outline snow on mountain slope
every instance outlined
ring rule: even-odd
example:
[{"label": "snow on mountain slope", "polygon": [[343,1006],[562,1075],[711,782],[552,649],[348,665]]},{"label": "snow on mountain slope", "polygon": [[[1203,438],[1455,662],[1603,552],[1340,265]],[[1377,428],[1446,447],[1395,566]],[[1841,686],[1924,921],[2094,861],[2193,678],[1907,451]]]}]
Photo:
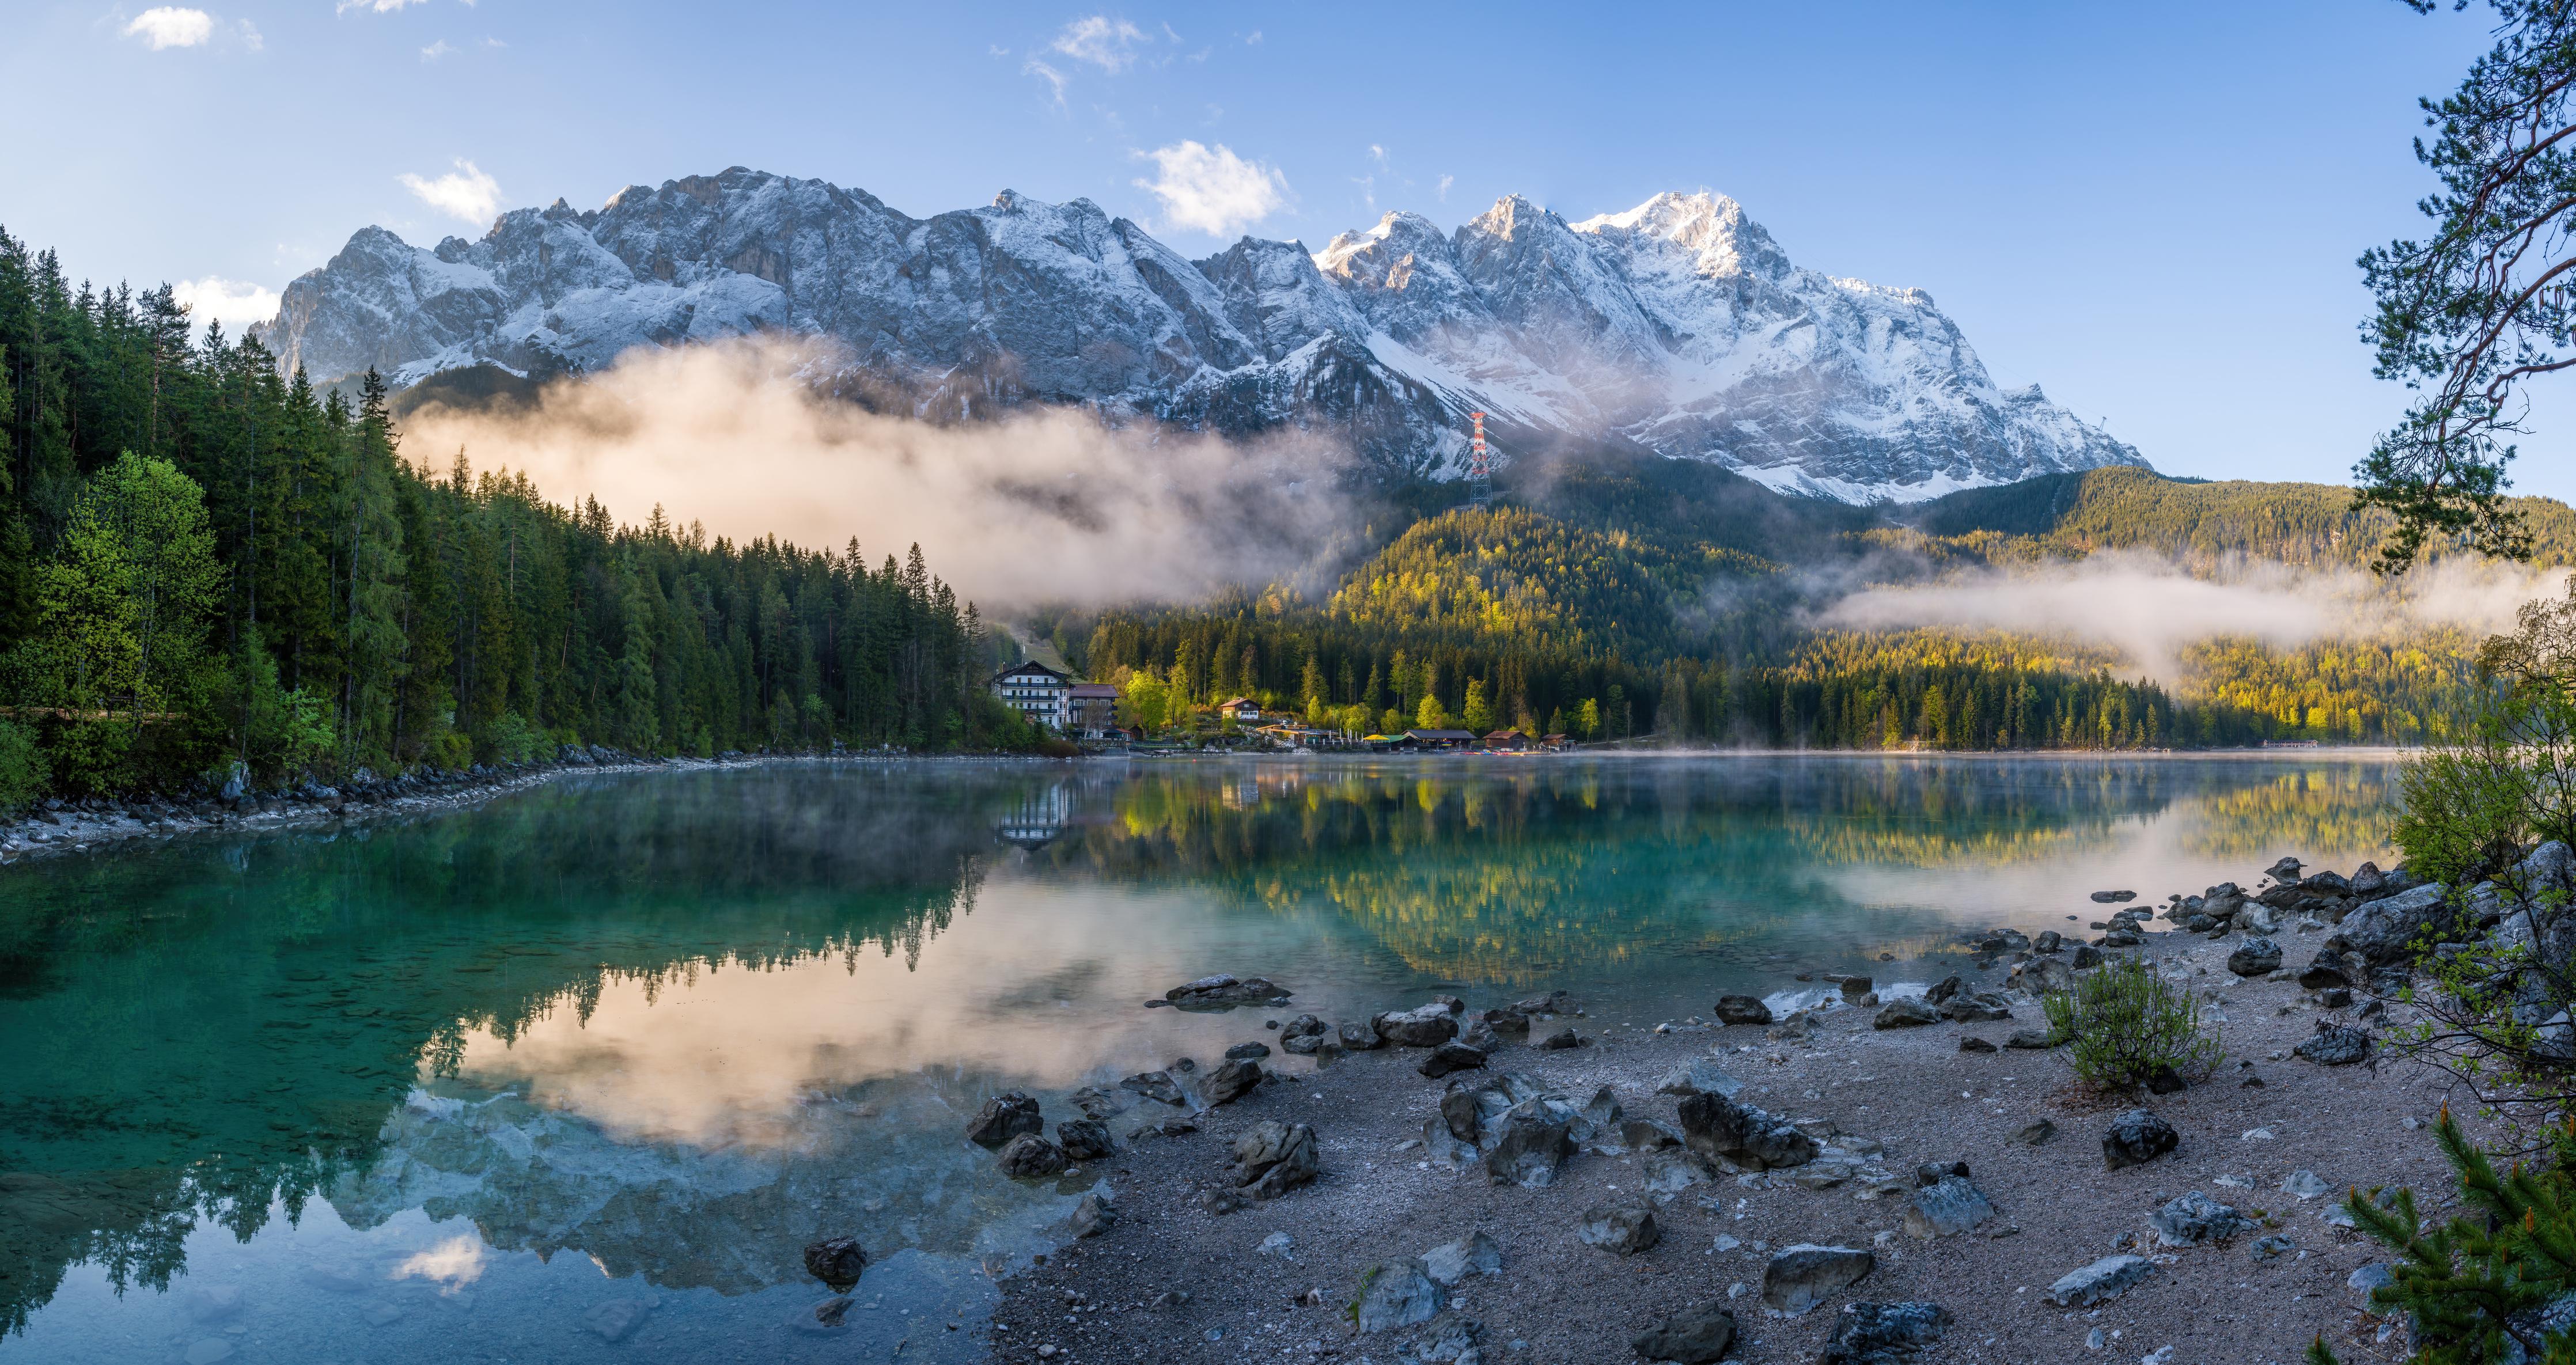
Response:
[{"label": "snow on mountain slope", "polygon": [[375,367],[400,388],[448,368],[487,363],[533,378],[596,371],[627,351],[776,329],[832,337],[876,386],[925,412],[973,412],[985,401],[1079,403],[1247,436],[1284,425],[1335,432],[1376,463],[1439,476],[1457,472],[1465,412],[1489,411],[1507,449],[1566,439],[1623,441],[1728,467],[1783,491],[1862,502],[1919,500],[1958,489],[2144,459],[2029,388],[2004,392],[1930,296],[1801,270],[1732,199],[1664,193],[1629,211],[1572,222],[1514,195],[1446,235],[1420,214],[1390,213],[1370,230],[1340,234],[1323,251],[1250,237],[1195,263],[1085,199],[1050,205],[1006,190],[989,205],[915,220],[861,191],[737,169],[623,190],[596,212],[555,205],[505,213],[481,239],[416,248],[381,228],[362,229],[329,264],[292,282],[263,337],[284,363],[329,379]]}]

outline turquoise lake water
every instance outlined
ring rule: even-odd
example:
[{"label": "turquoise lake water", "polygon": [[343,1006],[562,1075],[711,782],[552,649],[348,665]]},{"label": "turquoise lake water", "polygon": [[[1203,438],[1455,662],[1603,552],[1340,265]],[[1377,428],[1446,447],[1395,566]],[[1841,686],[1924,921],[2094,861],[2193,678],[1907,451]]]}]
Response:
[{"label": "turquoise lake water", "polygon": [[[1702,1015],[1721,991],[1778,992],[1801,970],[1937,975],[1967,929],[2007,923],[2033,932],[2099,916],[2087,892],[2126,887],[2147,899],[2253,874],[2284,853],[2345,871],[2382,848],[2394,765],[2329,756],[2309,761],[1874,757],[799,765],[570,778],[443,816],[252,836],[196,836],[0,870],[0,1363],[970,1360],[999,1275],[1040,1250],[1089,1178],[1015,1186],[957,1134],[983,1097],[1013,1087],[1052,1097],[1249,1038],[1288,1013],[1349,1017],[1454,990],[1479,1006],[1564,987],[1602,1024]],[[1297,993],[1287,1009],[1212,1016],[1139,1006],[1172,984],[1218,969],[1267,975]],[[857,1235],[876,1258],[840,1330],[817,1329],[800,1248],[830,1235]]]}]

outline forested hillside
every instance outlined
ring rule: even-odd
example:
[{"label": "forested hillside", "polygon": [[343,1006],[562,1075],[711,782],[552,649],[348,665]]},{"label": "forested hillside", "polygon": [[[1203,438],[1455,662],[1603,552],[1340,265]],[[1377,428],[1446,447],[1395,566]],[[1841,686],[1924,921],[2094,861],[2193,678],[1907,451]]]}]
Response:
[{"label": "forested hillside", "polygon": [[209,327],[198,342],[167,286],[146,293],[67,283],[54,258],[0,234],[0,714],[0,806],[43,784],[64,792],[179,785],[244,761],[263,782],[300,773],[521,759],[575,741],[664,754],[843,743],[925,746],[1027,742],[1027,732],[981,690],[992,652],[974,608],[928,571],[918,551],[869,564],[855,542],[837,551],[715,539],[654,509],[638,524],[621,524],[595,502],[558,505],[523,479],[454,463],[425,474],[407,460],[377,384],[350,401],[284,376],[262,346]]}]

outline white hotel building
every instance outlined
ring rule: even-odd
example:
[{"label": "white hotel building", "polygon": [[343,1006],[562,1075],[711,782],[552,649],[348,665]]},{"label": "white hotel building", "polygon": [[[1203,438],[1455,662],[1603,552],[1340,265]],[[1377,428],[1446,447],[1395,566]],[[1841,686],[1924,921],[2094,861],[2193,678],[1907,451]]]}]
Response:
[{"label": "white hotel building", "polygon": [[1030,660],[1008,668],[995,676],[991,684],[994,694],[1032,721],[1042,723],[1061,734],[1070,732],[1071,713],[1070,700],[1073,684],[1070,676]]}]

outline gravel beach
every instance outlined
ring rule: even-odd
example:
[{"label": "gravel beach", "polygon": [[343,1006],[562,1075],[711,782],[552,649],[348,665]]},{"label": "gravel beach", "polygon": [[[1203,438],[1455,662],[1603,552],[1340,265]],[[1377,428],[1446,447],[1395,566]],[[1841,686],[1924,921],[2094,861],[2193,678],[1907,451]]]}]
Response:
[{"label": "gravel beach", "polygon": [[[1267,1080],[1238,1099],[1194,1114],[1123,1091],[1098,1099],[1118,1148],[1060,1180],[1063,1190],[1102,1192],[1116,1220],[1009,1280],[992,1332],[993,1358],[1013,1362],[1386,1361],[1595,1362],[1640,1360],[1634,1338],[1679,1312],[1716,1305],[1733,1313],[1732,1361],[1818,1361],[1851,1303],[1936,1303],[1949,1319],[1916,1361],[2292,1362],[2319,1333],[2348,1361],[2400,1358],[2404,1338],[2367,1313],[2350,1277],[2384,1251],[2327,1216],[2348,1189],[2407,1183],[2447,1204],[2446,1169],[2429,1131],[2449,1078],[2375,1045],[2363,1062],[2325,1067],[2291,1053],[2327,1019],[2377,1032],[2410,1012],[2361,992],[2340,1008],[2295,981],[2329,931],[2282,931],[2288,969],[2248,980],[2226,966],[2241,938],[2147,931],[2138,953],[2207,994],[2228,1054],[2209,1079],[2165,1096],[2095,1097],[2076,1085],[2062,1052],[2006,1047],[2015,1031],[2046,1027],[2034,997],[2005,993],[2013,1018],[1876,1029],[1876,1004],[1827,1005],[1812,1039],[1775,1040],[1766,1027],[1574,1016],[1536,1021],[1527,1044],[1501,1045],[1483,1068],[1428,1079],[1421,1047],[1355,1052],[1324,1065],[1274,1051],[1291,1006],[1237,1009],[1244,1041],[1272,1045]],[[1606,1086],[1623,1111],[1543,1189],[1493,1183],[1483,1162],[1445,1165],[1423,1140],[1451,1082],[1513,1072],[1581,1108]],[[1654,1120],[1678,1134],[1680,1097],[1658,1088],[1696,1059],[1741,1082],[1732,1099],[1793,1121],[1825,1147],[1819,1161],[1761,1173],[1687,1161],[1627,1120]],[[1410,1259],[1480,1233],[1500,1252],[1498,1273],[1467,1272],[1431,1320],[1362,1334],[1350,1311],[1367,1282],[1409,1273]],[[1319,1170],[1311,1182],[1227,1213],[1236,1139],[1267,1121],[1314,1128]],[[1804,1243],[1868,1252],[1866,1275],[1795,1315],[1765,1305],[1765,1271],[1774,1256]],[[1921,1165],[1954,1163],[1992,1215],[1942,1236],[1914,1209]],[[2172,1127],[2179,1145],[2145,1163],[2107,1170],[2103,1135],[2125,1111],[2143,1106]],[[2132,1255],[2107,1277],[2143,1279],[2098,1302],[2057,1302],[2051,1286],[2104,1258]],[[2004,962],[1961,955],[1921,966],[1958,973],[1971,990],[2005,991]],[[2203,1218],[2165,1218],[2201,1244],[2169,1245],[2150,1219],[2176,1202]],[[1533,1046],[1565,1025],[1587,1041],[1578,1048]],[[1651,1246],[1633,1246],[1639,1209],[1655,1224]],[[2236,1212],[2212,1224],[2194,1192]],[[1151,1127],[1187,1117],[1196,1130],[1161,1136]],[[1467,1000],[1464,1019],[1511,1001]]]}]

